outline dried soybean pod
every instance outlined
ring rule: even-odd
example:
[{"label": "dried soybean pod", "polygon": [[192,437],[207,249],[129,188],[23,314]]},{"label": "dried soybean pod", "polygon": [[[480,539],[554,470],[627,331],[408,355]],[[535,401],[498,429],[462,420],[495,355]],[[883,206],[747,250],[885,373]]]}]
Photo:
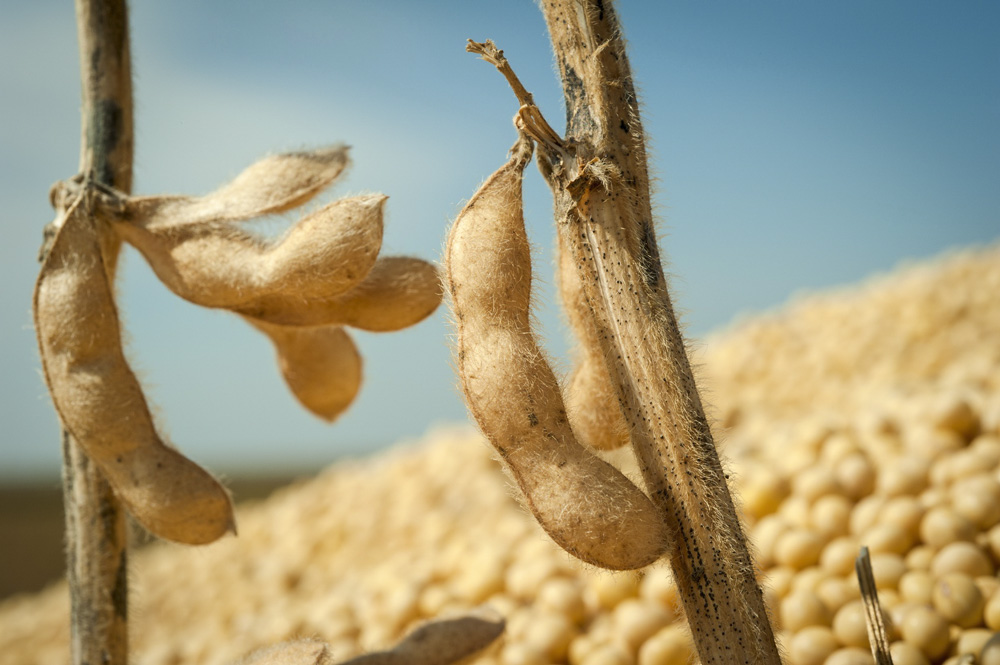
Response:
[{"label": "dried soybean pod", "polygon": [[632,569],[651,564],[665,551],[668,543],[663,523],[646,495],[619,471],[576,442],[566,414],[556,378],[536,342],[530,326],[530,253],[524,226],[521,199],[521,178],[531,155],[531,142],[521,137],[509,162],[485,182],[459,215],[449,235],[446,259],[449,285],[457,328],[459,373],[470,410],[512,474],[538,522],[561,547],[586,562],[610,569]]},{"label": "dried soybean pod", "polygon": [[502,634],[505,625],[503,619],[471,615],[427,623],[417,628],[391,650],[363,655],[348,661],[343,665],[449,665],[460,661],[486,648]]},{"label": "dried soybean pod", "polygon": [[292,152],[265,157],[249,167],[228,184],[210,194],[200,197],[176,196],[150,196],[130,198],[126,206],[128,218],[148,228],[169,227],[192,224],[241,221],[264,215],[283,212],[306,202],[331,184],[341,174],[348,164],[347,146],[338,145],[311,151]]},{"label": "dried soybean pod", "polygon": [[252,319],[247,319],[251,324],[269,337],[276,349],[280,369],[285,380],[292,392],[301,404],[318,417],[331,422],[347,409],[359,392],[362,376],[362,361],[356,346],[348,333],[338,326],[310,327],[291,327],[275,325]]},{"label": "dried soybean pod", "polygon": [[233,529],[234,520],[230,499],[224,488],[207,472],[162,442],[155,430],[145,398],[123,354],[117,314],[101,253],[95,221],[78,198],[66,213],[43,266],[34,294],[34,318],[45,377],[61,420],[89,457],[98,465],[130,513],[148,530],[163,538],[187,544],[208,544]]},{"label": "dried soybean pod", "polygon": [[301,301],[339,295],[362,280],[375,263],[382,241],[382,209],[386,196],[371,195],[338,200],[303,218],[277,242],[269,244],[230,225],[216,222],[169,227],[147,227],[118,218],[115,230],[142,253],[162,282],[179,296],[201,306],[227,309],[252,308],[258,299],[281,296]]},{"label": "dried soybean pod", "polygon": [[255,651],[240,661],[240,665],[331,665],[335,662],[328,645],[321,641],[310,639],[303,639],[282,643]]},{"label": "dried soybean pod", "polygon": [[596,449],[607,450],[617,449],[629,443],[628,425],[620,408],[617,392],[612,384],[602,352],[593,319],[583,293],[579,275],[569,251],[560,237],[559,264],[559,290],[568,320],[578,339],[576,365],[567,382],[566,391],[566,404],[572,425],[582,442]]},{"label": "dried soybean pod", "polygon": [[[505,628],[503,618],[471,615],[427,623],[417,628],[392,649],[363,655],[346,661],[343,665],[449,665],[463,660],[486,648],[500,636]],[[279,644],[253,653],[242,661],[240,665],[331,665],[334,661],[328,645],[317,640],[298,640]]]},{"label": "dried soybean pod", "polygon": [[366,277],[344,294],[330,298],[312,298],[305,300],[280,296],[267,296],[257,299],[252,308],[238,309],[240,314],[274,324],[292,326],[346,325],[374,332],[394,331],[416,324],[431,314],[440,303],[442,292],[438,271],[435,266],[423,260],[409,257],[383,257],[378,259]]}]

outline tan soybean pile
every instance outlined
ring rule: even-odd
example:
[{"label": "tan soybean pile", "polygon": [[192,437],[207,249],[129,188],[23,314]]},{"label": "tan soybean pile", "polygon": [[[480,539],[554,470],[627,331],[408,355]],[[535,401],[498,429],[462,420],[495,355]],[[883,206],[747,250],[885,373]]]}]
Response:
[{"label": "tan soybean pile", "polygon": [[[868,545],[896,664],[1000,662],[1000,595],[1000,283],[1000,246],[956,253],[898,270],[852,289],[802,298],[779,311],[749,319],[703,344],[695,356],[754,545],[786,660],[793,665],[872,663],[853,565],[860,546]],[[693,662],[690,642],[669,571],[660,563],[637,573],[609,573],[579,562],[554,545],[516,501],[487,444],[468,428],[441,429],[367,460],[339,464],[258,504],[238,506],[239,537],[196,548],[161,543],[134,553],[130,603],[132,659],[142,665],[233,663],[255,649],[300,636],[326,640],[337,661],[392,645],[420,622],[489,604],[507,618],[506,636],[474,661],[480,665],[669,665]],[[0,603],[0,663],[65,663],[68,659],[68,603],[65,584]],[[606,454],[636,476],[623,451]]]}]

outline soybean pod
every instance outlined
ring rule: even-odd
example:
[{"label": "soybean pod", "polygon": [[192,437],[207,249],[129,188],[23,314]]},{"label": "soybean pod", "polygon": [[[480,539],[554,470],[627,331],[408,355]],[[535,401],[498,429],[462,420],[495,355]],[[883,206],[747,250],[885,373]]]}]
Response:
[{"label": "soybean pod", "polygon": [[325,298],[294,299],[283,295],[261,296],[250,305],[239,307],[236,311],[250,318],[282,326],[310,326],[345,325],[373,332],[395,331],[414,325],[431,314],[440,303],[442,291],[437,269],[430,263],[421,259],[409,257],[382,257],[377,260],[365,278],[345,293]]},{"label": "soybean pod", "polygon": [[523,136],[513,149],[510,161],[487,180],[459,214],[449,235],[446,260],[448,283],[457,331],[459,376],[470,411],[519,486],[533,515],[556,543],[583,561],[608,569],[632,569],[646,566],[662,556],[668,545],[664,524],[647,496],[622,473],[578,443],[569,422],[556,377],[535,340],[530,317],[531,257],[523,219],[521,184],[524,169],[532,154],[532,143]]},{"label": "soybean pod", "polygon": [[45,378],[63,425],[106,476],[112,488],[139,523],[157,536],[182,543],[197,544],[212,542],[234,528],[233,509],[227,492],[210,474],[163,442],[157,433],[143,393],[123,354],[118,317],[102,255],[96,225],[102,223],[86,211],[86,196],[80,196],[68,208],[44,262],[34,294],[34,316]]},{"label": "soybean pod", "polygon": [[248,322],[269,337],[276,349],[280,371],[288,386],[298,401],[313,414],[330,423],[346,410],[358,394],[362,379],[362,360],[357,348],[350,335],[339,326],[307,327],[289,327],[276,325],[248,318]]},{"label": "soybean pod", "polygon": [[375,263],[382,241],[382,210],[386,196],[374,195],[338,200],[303,218],[276,243],[267,243],[228,223],[211,222],[172,226],[150,226],[121,221],[115,225],[119,235],[141,252],[162,282],[178,296],[201,306],[228,309],[253,308],[258,300],[280,298],[292,303],[340,295],[364,279]]}]

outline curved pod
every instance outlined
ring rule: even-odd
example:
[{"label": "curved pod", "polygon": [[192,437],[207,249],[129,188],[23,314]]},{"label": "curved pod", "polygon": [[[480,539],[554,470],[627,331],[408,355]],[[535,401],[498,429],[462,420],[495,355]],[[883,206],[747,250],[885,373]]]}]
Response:
[{"label": "curved pod", "polygon": [[177,295],[200,306],[241,310],[254,307],[259,299],[284,298],[295,303],[310,298],[326,298],[340,295],[364,279],[375,263],[382,241],[384,195],[371,195],[338,200],[303,218],[275,243],[268,243],[229,224],[216,222],[178,226],[146,227],[122,221],[116,224],[116,232],[141,252],[162,282]]},{"label": "curved pod", "polygon": [[602,450],[610,450],[622,447],[630,442],[628,426],[619,404],[618,397],[606,365],[591,312],[584,295],[579,275],[568,249],[560,241],[559,254],[559,290],[567,317],[577,339],[576,364],[566,384],[566,402],[572,423],[582,442],[591,447]]},{"label": "curved pod", "polygon": [[155,429],[144,395],[123,354],[117,313],[101,256],[96,220],[83,212],[79,202],[70,208],[45,260],[34,294],[34,317],[45,377],[59,416],[68,431],[100,469],[131,514],[147,529],[161,538],[189,544],[210,543],[234,528],[232,506],[226,490],[207,472],[162,442]]},{"label": "curved pod", "polygon": [[315,150],[284,153],[267,156],[248,167],[230,182],[210,194],[198,197],[186,196],[144,196],[130,197],[126,206],[126,217],[134,224],[150,229],[175,227],[183,225],[243,221],[264,215],[284,212],[307,202],[336,180],[349,163],[347,146],[334,145]]},{"label": "curved pod", "polygon": [[253,306],[237,310],[243,315],[272,324],[287,326],[310,326],[345,325],[373,332],[384,332],[400,330],[420,322],[432,313],[441,302],[442,292],[439,275],[435,266],[421,259],[409,257],[383,257],[378,259],[365,278],[344,294],[328,298],[295,299],[282,296],[271,296],[258,299]]},{"label": "curved pod", "polygon": [[458,333],[458,363],[463,389],[474,417],[513,475],[538,522],[561,547],[586,562],[609,569],[634,569],[650,564],[663,554],[668,544],[665,526],[649,498],[619,471],[577,442],[568,421],[556,378],[538,346],[530,326],[530,252],[523,221],[520,180],[531,153],[530,143],[523,138],[515,147],[511,160],[485,182],[459,215],[450,233],[446,259],[449,285]]},{"label": "curved pod", "polygon": [[347,409],[359,392],[362,379],[362,361],[356,346],[348,333],[338,326],[303,328],[279,326],[248,319],[251,324],[269,337],[275,347],[281,372],[288,386],[299,402],[313,414],[327,421],[331,422]]}]

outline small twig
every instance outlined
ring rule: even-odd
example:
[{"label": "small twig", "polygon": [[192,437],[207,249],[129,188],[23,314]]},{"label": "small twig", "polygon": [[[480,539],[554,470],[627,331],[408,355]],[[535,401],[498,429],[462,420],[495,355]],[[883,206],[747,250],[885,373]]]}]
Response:
[{"label": "small twig", "polygon": [[862,600],[866,611],[866,624],[871,648],[876,665],[893,665],[886,628],[884,624],[882,611],[878,596],[869,554],[868,546],[863,546],[855,563],[856,571],[861,591]]},{"label": "small twig", "polygon": [[534,105],[533,95],[526,90],[510,66],[501,49],[498,49],[492,39],[481,43],[468,39],[465,51],[480,55],[482,59],[492,64],[504,75],[518,99],[521,105]]},{"label": "small twig", "polygon": [[531,138],[554,149],[563,149],[564,141],[545,119],[540,110],[534,103],[533,96],[523,85],[518,78],[504,55],[502,50],[497,48],[492,39],[481,43],[468,39],[465,51],[480,55],[482,59],[494,65],[501,74],[503,74],[518,100],[521,106],[518,113],[518,118]]}]

